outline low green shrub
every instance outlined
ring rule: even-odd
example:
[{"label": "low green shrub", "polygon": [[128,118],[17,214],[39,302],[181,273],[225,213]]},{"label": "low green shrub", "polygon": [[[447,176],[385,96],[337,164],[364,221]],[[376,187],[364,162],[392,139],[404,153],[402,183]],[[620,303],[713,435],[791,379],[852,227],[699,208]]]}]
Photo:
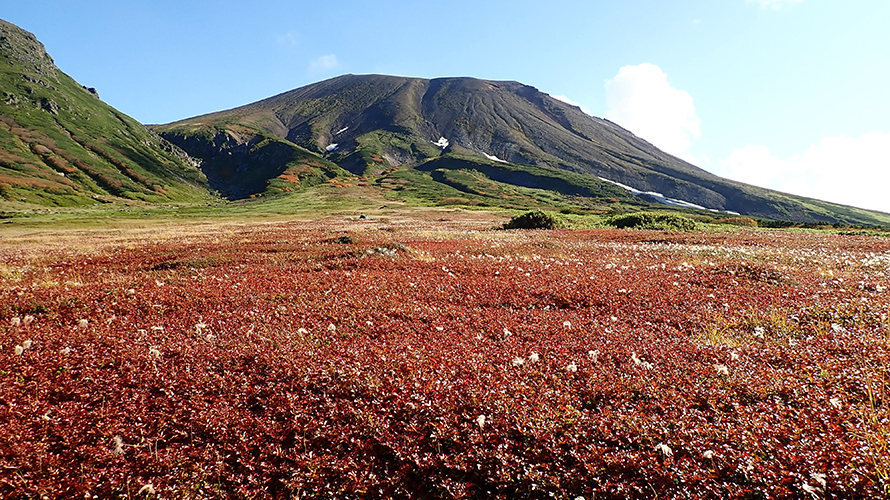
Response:
[{"label": "low green shrub", "polygon": [[539,210],[535,210],[514,216],[511,220],[503,225],[503,229],[555,229],[561,227],[561,223],[553,214]]},{"label": "low green shrub", "polygon": [[608,226],[619,228],[625,228],[655,230],[674,231],[694,231],[696,227],[695,221],[686,217],[674,214],[643,212],[627,214],[614,216],[603,222]]},{"label": "low green shrub", "polygon": [[728,217],[728,218],[715,219],[712,223],[717,224],[722,224],[738,226],[743,227],[758,227],[758,222],[752,218],[746,217]]}]

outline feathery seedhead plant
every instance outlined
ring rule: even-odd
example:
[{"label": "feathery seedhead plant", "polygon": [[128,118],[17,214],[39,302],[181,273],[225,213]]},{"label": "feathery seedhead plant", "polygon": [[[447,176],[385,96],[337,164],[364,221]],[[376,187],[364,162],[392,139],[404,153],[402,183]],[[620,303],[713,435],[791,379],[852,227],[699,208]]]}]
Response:
[{"label": "feathery seedhead plant", "polygon": [[149,355],[151,359],[156,360],[160,358],[161,354],[160,350],[157,347],[153,346],[149,348]]},{"label": "feathery seedhead plant", "polygon": [[673,453],[672,449],[667,445],[663,443],[658,443],[660,444],[656,445],[655,450],[660,453],[666,458],[668,458],[672,457]]},{"label": "feathery seedhead plant", "polygon": [[18,327],[21,326],[21,318],[17,316],[14,317],[10,319],[10,326],[14,327]]},{"label": "feathery seedhead plant", "polygon": [[88,328],[89,324],[89,321],[86,319],[81,319],[78,321],[78,325],[77,325],[79,329],[84,329]]},{"label": "feathery seedhead plant", "polygon": [[14,351],[17,356],[19,356],[23,355],[24,351],[24,349],[22,345],[16,345]]},{"label": "feathery seedhead plant", "polygon": [[27,350],[31,348],[32,346],[32,340],[28,339],[22,343],[22,345],[23,349]]},{"label": "feathery seedhead plant", "polygon": [[32,315],[25,315],[22,322],[24,326],[28,326],[34,322],[36,318]]},{"label": "feathery seedhead plant", "polygon": [[522,366],[525,362],[524,358],[520,357],[514,357],[512,361],[512,366],[517,367]]},{"label": "feathery seedhead plant", "polygon": [[476,418],[476,422],[480,429],[483,429],[486,423],[486,419],[485,415],[480,415]]},{"label": "feathery seedhead plant", "polygon": [[116,434],[113,438],[113,446],[112,453],[116,455],[124,455],[124,447],[123,449],[124,443],[122,437]]},{"label": "feathery seedhead plant", "polygon": [[566,366],[566,370],[571,373],[573,373],[577,372],[578,368],[574,361],[572,361]]},{"label": "feathery seedhead plant", "polygon": [[727,376],[729,375],[729,371],[727,366],[723,364],[714,364],[714,367],[718,375],[722,375]]},{"label": "feathery seedhead plant", "polygon": [[536,352],[532,352],[529,356],[528,358],[529,362],[534,363],[538,361],[539,361],[540,357],[538,353]]}]

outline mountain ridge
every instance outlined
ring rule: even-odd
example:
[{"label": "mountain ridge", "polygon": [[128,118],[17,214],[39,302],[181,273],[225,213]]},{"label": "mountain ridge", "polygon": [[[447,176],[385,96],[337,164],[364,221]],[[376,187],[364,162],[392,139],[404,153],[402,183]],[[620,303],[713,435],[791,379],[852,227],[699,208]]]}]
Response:
[{"label": "mountain ridge", "polygon": [[101,101],[96,90],[80,85],[57,67],[43,45],[33,34],[0,19],[0,88],[3,92],[0,102],[0,202],[50,206],[84,206],[110,202],[141,203],[194,202],[211,199],[199,163],[183,151],[124,114]]},{"label": "mountain ridge", "polygon": [[593,117],[522,82],[456,77],[430,79],[383,75],[343,75],[283,92],[256,102],[163,125],[144,126],[103,102],[95,89],[81,85],[61,71],[36,36],[0,19],[0,203],[6,208],[37,206],[87,206],[102,203],[146,204],[207,203],[216,200],[285,195],[322,185],[341,186],[358,185],[362,189],[341,193],[375,193],[373,197],[425,205],[475,205],[514,208],[578,209],[601,213],[651,208],[656,201],[693,209],[728,212],[763,218],[812,223],[890,225],[890,215],[782,193],[723,179],[662,151],[609,120]]},{"label": "mountain ridge", "polygon": [[774,219],[836,223],[862,222],[881,224],[888,219],[873,212],[774,191],[724,179],[662,151],[611,121],[587,115],[577,108],[521,82],[488,80],[465,77],[448,77],[428,79],[399,76],[348,74],[317,82],[246,105],[154,127],[162,136],[182,146],[182,136],[233,126],[247,127],[303,148],[359,176],[377,176],[392,168],[411,168],[447,155],[479,157],[497,163],[542,167],[583,174],[634,188],[645,200],[661,199],[658,194],[710,209]]}]

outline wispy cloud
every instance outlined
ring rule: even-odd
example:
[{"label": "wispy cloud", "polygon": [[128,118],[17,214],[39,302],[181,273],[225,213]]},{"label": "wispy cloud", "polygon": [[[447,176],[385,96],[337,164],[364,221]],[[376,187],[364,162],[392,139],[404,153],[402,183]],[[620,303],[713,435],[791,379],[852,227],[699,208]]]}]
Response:
[{"label": "wispy cloud", "polygon": [[297,46],[299,41],[299,34],[295,30],[291,30],[286,33],[276,36],[276,41],[279,45],[286,46]]},{"label": "wispy cloud", "polygon": [[783,158],[773,154],[766,145],[749,145],[733,150],[727,158],[720,161],[714,173],[733,179],[759,186],[833,202],[882,211],[890,213],[890,197],[887,193],[887,188],[890,184],[890,156],[886,155],[890,147],[890,133],[871,132],[859,137],[835,136],[822,139],[819,143],[809,147],[802,153]]},{"label": "wispy cloud", "polygon": [[805,0],[746,0],[746,4],[753,4],[759,6],[760,8],[778,10],[786,6],[798,4],[803,2]]},{"label": "wispy cloud", "polygon": [[310,61],[309,67],[310,71],[319,72],[329,71],[338,68],[340,65],[336,55],[332,54],[320,56]]},{"label": "wispy cloud", "polygon": [[692,97],[686,92],[672,87],[666,75],[657,65],[645,63],[622,67],[613,79],[606,81],[606,117],[665,151],[688,161],[694,160],[689,150],[694,139],[700,136],[700,120],[696,113]]},{"label": "wispy cloud", "polygon": [[592,115],[591,111],[583,105],[574,101],[566,96],[562,95],[552,95],[553,98],[571,105],[579,107],[583,112],[589,115]]}]

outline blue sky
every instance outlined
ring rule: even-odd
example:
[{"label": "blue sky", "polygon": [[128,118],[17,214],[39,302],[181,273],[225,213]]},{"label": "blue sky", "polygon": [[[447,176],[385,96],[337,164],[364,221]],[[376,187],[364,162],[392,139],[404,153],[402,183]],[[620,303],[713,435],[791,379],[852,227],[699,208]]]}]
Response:
[{"label": "blue sky", "polygon": [[599,0],[538,2],[514,0],[416,2],[396,0],[326,2],[199,0],[4,1],[0,17],[36,34],[60,67],[82,84],[96,87],[104,101],[145,123],[163,123],[244,104],[343,73],[379,73],[421,77],[460,76],[519,81],[576,104],[592,115],[609,118],[667,151],[715,173],[765,187],[890,212],[890,96],[890,3],[886,0]]}]

